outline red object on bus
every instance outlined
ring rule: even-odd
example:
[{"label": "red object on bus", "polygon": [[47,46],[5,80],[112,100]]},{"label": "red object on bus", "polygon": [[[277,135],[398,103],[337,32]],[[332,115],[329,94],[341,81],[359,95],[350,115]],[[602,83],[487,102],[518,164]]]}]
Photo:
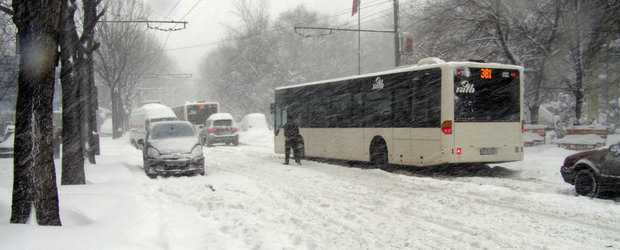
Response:
[{"label": "red object on bus", "polygon": [[441,127],[443,133],[446,134],[452,134],[452,121],[450,120],[445,120],[447,121],[442,122]]},{"label": "red object on bus", "polygon": [[456,153],[460,155],[462,153],[462,149],[461,148],[457,148],[456,151]]}]

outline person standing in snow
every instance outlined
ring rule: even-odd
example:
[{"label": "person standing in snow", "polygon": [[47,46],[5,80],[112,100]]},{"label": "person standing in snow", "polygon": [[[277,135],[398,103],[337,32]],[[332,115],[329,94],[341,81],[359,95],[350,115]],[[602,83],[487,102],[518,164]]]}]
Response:
[{"label": "person standing in snow", "polygon": [[285,142],[285,164],[289,164],[290,153],[290,149],[293,148],[293,152],[295,160],[297,164],[301,165],[300,159],[299,144],[299,140],[300,136],[299,131],[299,127],[295,121],[292,115],[287,116],[287,123],[282,126],[284,130]]}]

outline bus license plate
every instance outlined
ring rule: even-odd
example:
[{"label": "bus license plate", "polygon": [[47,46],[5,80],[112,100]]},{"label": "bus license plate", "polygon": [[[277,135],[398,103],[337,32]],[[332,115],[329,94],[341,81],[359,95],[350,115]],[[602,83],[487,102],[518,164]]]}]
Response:
[{"label": "bus license plate", "polygon": [[497,148],[481,148],[480,151],[480,155],[497,155]]}]

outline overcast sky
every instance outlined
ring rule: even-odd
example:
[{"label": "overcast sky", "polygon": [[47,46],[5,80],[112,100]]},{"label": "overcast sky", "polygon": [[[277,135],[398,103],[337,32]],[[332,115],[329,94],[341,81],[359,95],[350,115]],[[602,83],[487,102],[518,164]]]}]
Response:
[{"label": "overcast sky", "polygon": [[[147,0],[150,6],[153,18],[164,20],[187,21],[188,25],[184,30],[169,32],[153,31],[165,46],[167,52],[181,68],[183,72],[177,73],[197,73],[198,65],[205,54],[218,45],[225,36],[226,24],[234,27],[237,20],[233,8],[233,0]],[[292,9],[301,4],[305,5],[309,9],[337,17],[341,22],[356,21],[357,17],[351,17],[352,0],[269,0],[271,21],[275,19],[281,12]],[[362,2],[362,13],[366,5],[369,15],[374,11],[381,11],[391,5],[392,0],[367,0]]]}]

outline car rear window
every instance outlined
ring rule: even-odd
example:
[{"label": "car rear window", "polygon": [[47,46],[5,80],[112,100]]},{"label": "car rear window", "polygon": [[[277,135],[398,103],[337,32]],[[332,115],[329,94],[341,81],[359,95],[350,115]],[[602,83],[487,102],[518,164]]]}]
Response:
[{"label": "car rear window", "polygon": [[232,120],[215,120],[214,122],[214,126],[232,126]]}]

